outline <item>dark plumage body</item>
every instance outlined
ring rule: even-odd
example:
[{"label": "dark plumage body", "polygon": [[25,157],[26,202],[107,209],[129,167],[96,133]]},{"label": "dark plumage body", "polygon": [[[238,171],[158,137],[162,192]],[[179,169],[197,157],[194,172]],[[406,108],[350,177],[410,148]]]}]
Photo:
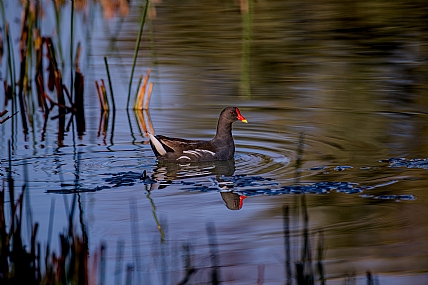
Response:
[{"label": "dark plumage body", "polygon": [[171,162],[193,162],[206,161],[227,160],[233,158],[235,150],[234,140],[232,134],[232,123],[238,120],[247,123],[246,119],[241,114],[238,108],[234,107],[227,107],[220,114],[218,122],[216,135],[210,141],[196,140],[189,140],[177,138],[171,138],[160,135],[154,136],[149,133],[150,143],[152,148],[156,156],[159,160]]}]

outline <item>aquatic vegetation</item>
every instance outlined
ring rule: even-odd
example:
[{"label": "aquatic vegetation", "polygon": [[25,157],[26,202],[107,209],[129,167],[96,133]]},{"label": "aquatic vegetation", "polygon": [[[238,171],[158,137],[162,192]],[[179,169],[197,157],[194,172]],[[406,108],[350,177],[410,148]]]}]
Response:
[{"label": "aquatic vegetation", "polygon": [[[90,277],[89,271],[96,271],[91,265],[96,267],[98,262],[96,258],[90,258],[88,250],[88,240],[84,233],[80,235],[75,232],[75,228],[73,222],[74,208],[76,197],[74,197],[72,208],[68,215],[68,226],[62,234],[59,234],[60,244],[59,252],[52,251],[50,241],[50,237],[44,249],[38,240],[38,233],[39,223],[32,221],[31,206],[27,204],[24,212],[24,196],[28,190],[25,183],[22,187],[21,194],[15,197],[15,182],[13,177],[11,167],[8,171],[7,184],[7,191],[4,182],[0,191],[0,279],[2,284],[65,284],[77,282],[87,284]],[[30,223],[31,232],[29,237],[24,237],[23,232],[23,228],[24,220]],[[10,209],[10,215],[6,214],[7,204]],[[7,192],[9,193],[8,202],[4,197]],[[52,223],[52,207],[51,210],[51,216],[50,223]]]},{"label": "aquatic vegetation", "polygon": [[[426,150],[425,146],[426,94],[426,30],[422,25],[426,12],[421,5],[375,3],[368,9],[361,2],[349,8],[312,3],[303,6],[280,2],[233,1],[226,3],[184,2],[177,6],[168,2],[125,1],[21,1],[7,0],[0,3],[17,13],[2,13],[0,33],[0,74],[4,87],[0,110],[0,149],[5,154],[6,141],[10,136],[13,159],[9,162],[3,156],[0,162],[0,175],[7,186],[9,169],[19,180],[13,182],[15,189],[22,186],[24,167],[29,167],[29,183],[25,185],[24,196],[31,193],[46,210],[46,198],[73,199],[79,213],[81,232],[74,226],[73,237],[69,237],[67,218],[61,244],[54,250],[57,260],[51,272],[61,278],[73,269],[60,267],[63,257],[66,266],[73,257],[60,254],[71,246],[70,239],[92,240],[90,253],[84,261],[88,267],[73,265],[88,272],[79,278],[91,284],[114,283],[178,284],[233,283],[245,275],[247,284],[277,282],[309,284],[338,283],[377,283],[373,271],[390,278],[407,276],[408,283],[427,276],[422,266],[427,253],[414,246],[426,242],[425,198]],[[254,122],[247,130],[237,129],[236,175],[234,166],[222,171],[216,166],[175,165],[171,167],[157,164],[147,145],[146,132],[154,133],[148,110],[150,105],[157,129],[171,129],[181,136],[180,128],[191,125],[182,136],[204,138],[210,136],[207,112],[230,101],[244,104]],[[44,235],[39,228],[50,222],[48,213],[38,226],[35,247],[31,244],[33,225],[23,228],[22,245],[15,255],[27,260],[40,239],[40,252],[44,253]],[[9,208],[16,207],[16,217],[21,207],[16,189],[12,202],[5,196],[6,232],[11,228]],[[157,18],[142,25],[143,16],[157,6]],[[109,267],[117,233],[125,235],[117,240],[116,265]],[[124,215],[116,225],[110,216],[113,205]],[[26,204],[23,198],[22,216],[14,221],[26,221]],[[149,106],[153,82],[157,82],[156,95]],[[48,245],[52,246],[60,235],[50,234]],[[350,18],[340,16],[349,9],[357,11]],[[125,106],[127,91],[131,94],[133,105]],[[284,244],[281,238],[281,208],[283,212]],[[40,262],[40,277],[45,273],[43,254]],[[378,161],[391,155],[407,157]],[[412,231],[410,235],[401,235],[403,227]],[[240,209],[244,196],[246,205],[238,212],[228,211]],[[99,86],[84,84],[88,78]],[[402,18],[403,11],[416,17]],[[98,223],[90,223],[92,211]],[[107,238],[106,244],[93,241]],[[20,10],[9,7],[17,2]],[[308,214],[303,199],[308,199]],[[204,225],[212,216],[215,222]],[[140,36],[140,48],[134,48]],[[75,141],[75,133],[83,139]]]},{"label": "aquatic vegetation", "polygon": [[140,79],[137,90],[139,90],[136,96],[135,97],[133,108],[135,110],[148,110],[149,108],[150,101],[153,88],[153,84],[154,83],[150,82],[147,90],[147,85],[150,75],[151,69],[148,69],[148,70],[141,85],[141,76]]},{"label": "aquatic vegetation", "polygon": [[[2,123],[16,115],[20,116],[22,130],[25,136],[33,131],[34,117],[37,116],[37,109],[41,110],[44,114],[45,126],[48,118],[58,121],[58,144],[62,145],[64,133],[69,131],[72,122],[75,118],[77,134],[80,138],[86,131],[84,93],[84,77],[79,66],[82,49],[81,42],[76,43],[74,33],[76,12],[85,14],[92,3],[56,1],[52,4],[55,20],[57,36],[64,32],[61,21],[62,17],[69,16],[69,56],[66,62],[61,37],[45,36],[46,30],[41,29],[46,8],[38,1],[26,1],[21,3],[22,7],[21,25],[18,45],[15,49],[11,40],[14,35],[11,36],[3,2],[0,7],[3,23],[2,34],[6,40],[3,46],[3,36],[1,36],[1,53],[5,52],[6,56],[7,76],[4,82],[6,96],[5,107],[12,100],[11,117],[2,118]],[[112,82],[107,57],[104,58],[109,87],[111,106],[103,79],[99,85],[96,81],[96,89],[99,97],[101,109],[105,111],[116,108]],[[138,50],[148,5],[147,1],[141,23],[140,33],[137,41],[131,78],[130,89],[138,55]],[[113,9],[120,9],[122,16],[127,15],[124,3],[110,5],[110,3],[101,3],[106,7],[106,11]],[[148,108],[153,84],[147,84],[149,72],[146,78],[148,100],[143,106],[142,100],[135,108],[139,109]],[[19,64],[15,65],[15,54],[19,54]],[[53,108],[58,108],[58,114],[51,116]],[[140,94],[145,95],[146,85],[144,85]],[[68,114],[72,114],[67,123],[65,118]],[[70,78],[69,84],[62,78]],[[113,113],[113,130],[115,116]],[[107,128],[108,118],[104,127]],[[70,9],[64,9],[68,4]],[[47,67],[45,58],[47,58]]]},{"label": "aquatic vegetation", "polygon": [[106,69],[109,85],[111,99],[113,107],[114,110],[115,108],[115,103],[113,91],[113,87],[110,74],[108,63],[107,57],[104,57],[104,61],[105,63]]},{"label": "aquatic vegetation", "polygon": [[96,80],[95,83],[97,92],[100,103],[101,109],[103,111],[108,111],[109,109],[108,97],[107,94],[105,84],[103,79],[100,79],[101,83],[99,84]]},{"label": "aquatic vegetation", "polygon": [[389,163],[389,167],[403,167],[411,169],[416,169],[414,168],[420,169],[424,169],[428,170],[428,159],[426,158],[417,158],[413,159],[399,158],[392,158],[388,159],[379,161]]},{"label": "aquatic vegetation", "polygon": [[[3,110],[5,111],[0,112],[0,124],[2,124],[12,117],[13,116],[14,116],[19,112],[15,112],[14,114],[6,116],[5,118],[4,116],[9,112],[7,110]],[[4,118],[2,118],[3,116]]]},{"label": "aquatic vegetation", "polygon": [[143,14],[141,18],[139,31],[137,39],[135,46],[133,62],[128,89],[128,93],[127,102],[126,106],[129,107],[133,78],[138,55],[138,53],[141,41],[143,29],[145,22],[148,8],[149,4],[149,1],[147,0],[146,3]]}]

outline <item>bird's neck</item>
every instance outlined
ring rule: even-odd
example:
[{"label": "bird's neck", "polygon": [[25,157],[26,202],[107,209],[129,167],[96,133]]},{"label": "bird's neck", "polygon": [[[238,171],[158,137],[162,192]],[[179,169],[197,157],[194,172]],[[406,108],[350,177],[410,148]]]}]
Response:
[{"label": "bird's neck", "polygon": [[226,144],[230,143],[231,141],[233,144],[232,129],[232,122],[224,122],[220,119],[218,123],[217,128],[216,134],[212,141],[217,143],[222,142]]}]

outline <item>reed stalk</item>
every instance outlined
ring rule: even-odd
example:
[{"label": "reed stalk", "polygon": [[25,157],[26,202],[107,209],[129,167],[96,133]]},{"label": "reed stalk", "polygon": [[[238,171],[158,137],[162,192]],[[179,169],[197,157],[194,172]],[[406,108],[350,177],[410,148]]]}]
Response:
[{"label": "reed stalk", "polygon": [[[61,4],[62,6],[61,1],[57,1],[53,3],[54,7],[55,14],[56,32],[59,36],[61,33],[60,18],[61,20],[60,14]],[[62,63],[64,63],[63,56],[61,41],[62,40],[58,39],[58,46],[59,56],[61,60]]]},{"label": "reed stalk", "polygon": [[140,91],[141,84],[143,79],[143,75],[142,74],[139,78],[139,79],[135,95],[134,100],[134,105],[133,105],[134,107],[137,106],[138,99],[138,95]]},{"label": "reed stalk", "polygon": [[74,35],[74,5],[75,1],[71,1],[71,10],[70,37],[71,38],[70,43],[70,88],[71,98],[73,98],[74,93],[73,84],[74,80],[73,75],[74,77],[73,70],[73,65],[71,64],[73,61],[73,55]]},{"label": "reed stalk", "polygon": [[[2,119],[0,119],[0,124],[2,124],[17,114],[19,112],[17,112],[13,113],[13,114],[6,117]],[[0,113],[0,117],[3,117],[7,112],[7,110],[5,110]]]},{"label": "reed stalk", "polygon": [[110,94],[112,103],[112,107],[114,111],[115,109],[115,103],[113,91],[111,78],[109,70],[108,62],[107,57],[104,57],[104,63],[105,61],[106,70],[109,84]]},{"label": "reed stalk", "polygon": [[10,38],[9,27],[9,25],[7,21],[5,21],[5,32],[6,40],[8,51],[8,67],[12,91],[12,97],[15,96],[16,92],[16,88],[15,84],[16,80],[15,69],[15,62],[14,55],[12,50],[12,46]]},{"label": "reed stalk", "polygon": [[[142,85],[134,101],[134,104],[133,109],[136,110],[140,110],[145,109],[145,105],[146,106],[148,106],[148,102],[146,100],[146,105],[144,103],[146,96],[147,84],[150,76],[151,70],[150,68],[149,68],[144,78],[143,84]],[[149,92],[150,92],[148,100],[150,100],[151,93],[152,87],[153,89],[152,82],[149,87]]]},{"label": "reed stalk", "polygon": [[134,105],[133,109],[136,110],[141,110],[143,105],[146,92],[146,89],[148,81],[150,74],[150,69],[149,69],[145,76],[141,87],[137,97],[136,100],[136,105]]},{"label": "reed stalk", "polygon": [[144,9],[144,13],[143,13],[140,24],[139,32],[136,44],[135,46],[133,63],[131,72],[130,81],[128,89],[128,95],[126,108],[130,107],[129,106],[132,84],[135,68],[138,55],[138,53],[141,41],[142,33],[147,13],[149,2],[150,1],[146,0],[146,4]]},{"label": "reed stalk", "polygon": [[44,83],[43,72],[44,74],[43,65],[43,41],[39,30],[38,28],[35,32],[35,45],[34,45],[36,56],[35,54],[36,60],[36,70],[35,77],[37,93],[38,104],[41,109],[45,112],[46,112],[47,108],[48,110],[44,94]]},{"label": "reed stalk", "polygon": [[100,104],[101,109],[104,110],[103,105],[104,107],[103,100],[100,87],[97,81],[95,81],[96,89]]},{"label": "reed stalk", "polygon": [[149,87],[147,94],[147,96],[144,107],[145,110],[148,110],[149,108],[150,101],[153,88],[153,84],[154,83],[150,82]]},{"label": "reed stalk", "polygon": [[86,130],[85,124],[84,107],[84,76],[78,71],[76,71],[75,74],[74,88],[75,90],[75,100],[74,104],[76,111],[76,127],[78,135],[78,136],[82,136]]},{"label": "reed stalk", "polygon": [[2,18],[3,23],[2,24],[5,34],[7,48],[8,52],[7,59],[8,59],[7,64],[8,68],[7,68],[9,71],[8,76],[10,76],[11,83],[12,89],[12,93],[14,96],[15,92],[15,85],[14,83],[16,82],[15,77],[15,73],[14,68],[15,66],[14,61],[14,57],[12,52],[10,39],[9,32],[9,24],[6,19],[6,15],[3,1],[0,1],[0,11]]},{"label": "reed stalk", "polygon": [[23,51],[22,50],[23,55],[21,61],[20,71],[19,90],[18,98],[19,100],[21,118],[24,134],[28,134],[28,127],[26,115],[26,110],[25,105],[23,92],[24,84],[25,71],[26,61],[26,57]]},{"label": "reed stalk", "polygon": [[108,101],[105,87],[104,80],[101,79],[101,84],[99,84],[96,80],[95,83],[100,103],[100,106],[103,111],[108,111],[109,109]]},{"label": "reed stalk", "polygon": [[57,61],[56,59],[55,52],[52,41],[50,38],[48,38],[46,44],[47,42],[47,47],[48,47],[50,63],[52,63],[53,70],[55,73],[58,69]]},{"label": "reed stalk", "polygon": [[76,53],[74,60],[74,68],[77,70],[75,71],[80,71],[79,64],[81,53],[81,43],[79,42],[77,46]]},{"label": "reed stalk", "polygon": [[104,110],[108,110],[110,109],[109,106],[107,93],[105,83],[103,79],[101,79],[101,87],[102,93],[104,104]]}]

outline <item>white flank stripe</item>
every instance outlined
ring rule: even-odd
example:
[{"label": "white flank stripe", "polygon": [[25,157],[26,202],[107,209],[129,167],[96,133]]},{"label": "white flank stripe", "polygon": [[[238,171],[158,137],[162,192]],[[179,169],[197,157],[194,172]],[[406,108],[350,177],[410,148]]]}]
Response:
[{"label": "white flank stripe", "polygon": [[203,155],[208,153],[209,154],[213,156],[215,155],[215,153],[211,151],[207,150],[200,149],[196,149],[194,150],[190,150],[184,151],[182,152],[190,155],[193,155],[197,157],[201,157]]},{"label": "white flank stripe", "polygon": [[203,153],[208,153],[212,155],[213,157],[215,154],[215,153],[211,151],[202,149],[197,149],[195,150]]},{"label": "white flank stripe", "polygon": [[151,142],[152,142],[156,149],[159,154],[163,156],[167,153],[165,149],[164,149],[162,145],[159,141],[159,140],[154,137],[150,132],[148,132],[149,138]]},{"label": "white flank stripe", "polygon": [[198,157],[202,155],[198,152],[194,150],[189,150],[187,151],[183,151],[183,153],[184,153],[196,156]]},{"label": "white flank stripe", "polygon": [[177,158],[177,160],[184,159],[192,160],[187,156],[179,156],[181,157]]}]

